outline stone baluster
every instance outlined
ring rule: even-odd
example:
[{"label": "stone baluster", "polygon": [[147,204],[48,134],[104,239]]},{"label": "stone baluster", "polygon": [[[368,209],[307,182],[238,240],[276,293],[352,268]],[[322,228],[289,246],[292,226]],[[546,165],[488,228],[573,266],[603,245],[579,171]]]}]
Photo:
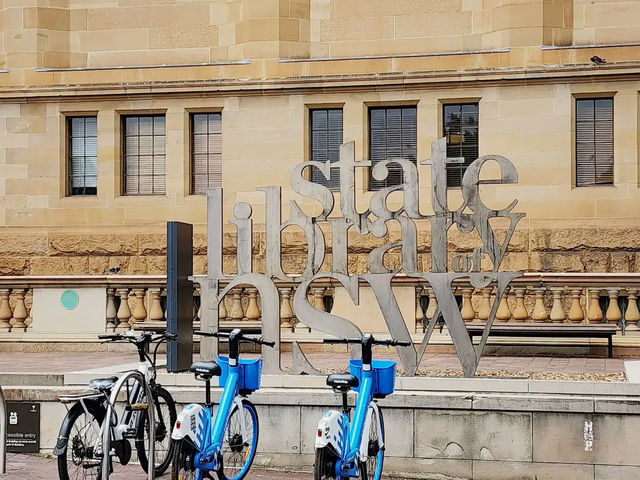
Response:
[{"label": "stone baluster", "polygon": [[161,304],[161,288],[148,288],[149,304],[149,321],[161,321],[165,319]]},{"label": "stone baluster", "polygon": [[603,319],[603,313],[599,301],[599,290],[589,290],[588,294],[589,296],[589,306],[587,316],[589,323],[601,323]]},{"label": "stone baluster", "polygon": [[244,317],[244,312],[242,306],[242,288],[234,288],[233,291],[233,297],[231,311],[229,316],[231,320],[242,320]]},{"label": "stone baluster", "polygon": [[564,291],[564,287],[549,287],[553,295],[553,302],[551,311],[550,316],[551,321],[556,323],[560,323],[564,322],[566,317],[562,303],[562,294]]},{"label": "stone baluster", "polygon": [[280,313],[281,321],[280,325],[282,333],[283,331],[288,333],[293,331],[293,327],[291,321],[293,314],[291,306],[291,302],[292,288],[283,288],[279,291],[281,292],[281,306]]},{"label": "stone baluster", "polygon": [[132,314],[134,324],[137,323],[141,323],[145,321],[147,317],[147,311],[145,305],[145,288],[136,288],[131,291],[135,296],[135,305]]},{"label": "stone baluster", "polygon": [[313,304],[316,309],[323,312],[326,312],[326,308],[324,302],[324,293],[325,289],[321,287],[312,289],[313,299]]},{"label": "stone baluster", "polygon": [[10,331],[12,327],[10,321],[13,315],[10,306],[9,298],[11,290],[9,289],[0,289],[0,333]]},{"label": "stone baluster", "polygon": [[261,313],[258,305],[257,298],[257,294],[258,292],[256,288],[249,288],[248,290],[249,296],[249,300],[247,308],[246,315],[247,320],[259,320],[261,317]]},{"label": "stone baluster", "polygon": [[[220,301],[219,303],[218,312],[219,321],[223,321],[227,320],[228,314],[226,306],[226,297],[223,297]],[[202,307],[202,299],[200,305],[200,311]],[[199,312],[198,318],[201,318]]]},{"label": "stone baluster", "polygon": [[637,303],[638,289],[632,289],[627,289],[628,301],[628,305],[625,313],[626,327],[626,332],[632,331],[636,331],[640,330],[638,325],[638,321],[640,321],[640,312]]},{"label": "stone baluster", "polygon": [[511,320],[512,313],[508,302],[508,294],[506,290],[501,299],[498,309],[496,313],[496,321],[501,323],[508,322]]},{"label": "stone baluster", "polygon": [[423,323],[424,317],[420,302],[421,299],[422,287],[416,287],[415,290],[415,332],[420,333],[424,332],[424,327]]},{"label": "stone baluster", "polygon": [[18,289],[13,289],[12,293],[15,298],[15,304],[13,312],[12,323],[13,326],[11,330],[13,332],[25,332],[27,328],[26,324],[24,322],[27,317],[27,312],[25,304],[25,297],[26,289],[22,288],[16,288]]},{"label": "stone baluster", "polygon": [[[291,328],[294,333],[300,324],[301,325],[302,325],[297,317],[295,312],[293,308],[293,299],[295,294],[296,288],[297,287],[293,287],[291,292],[289,304],[289,307],[292,313],[292,318],[291,316],[290,322],[292,326]],[[309,333],[312,330],[309,328],[306,329]]]},{"label": "stone baluster", "polygon": [[544,303],[544,294],[546,290],[546,287],[539,287],[534,289],[535,295],[535,301],[533,313],[532,317],[535,322],[545,322],[548,318],[549,314]]},{"label": "stone baluster", "polygon": [[581,323],[585,320],[584,313],[582,306],[581,299],[582,289],[578,288],[572,288],[570,291],[572,298],[572,303],[569,311],[568,318],[569,322],[576,323]]},{"label": "stone baluster", "polygon": [[463,288],[462,293],[463,301],[461,311],[461,315],[465,322],[472,322],[475,318],[475,310],[473,309],[472,302],[471,298],[474,290],[473,288]]},{"label": "stone baluster", "polygon": [[25,298],[25,304],[27,311],[27,317],[25,320],[25,325],[27,325],[27,330],[31,330],[33,321],[31,314],[32,309],[33,305],[33,290],[28,288]]},{"label": "stone baluster", "polygon": [[116,327],[116,331],[123,331],[131,329],[130,321],[131,315],[131,311],[129,305],[129,288],[118,288],[117,291],[120,298],[120,305],[117,314],[117,318],[119,319],[119,323]]},{"label": "stone baluster", "polygon": [[493,288],[489,287],[481,290],[482,297],[481,297],[478,309],[478,315],[477,313],[478,320],[482,323],[486,323],[490,315],[491,311],[491,303],[490,299]]},{"label": "stone baluster", "polygon": [[529,319],[529,315],[524,302],[525,288],[516,288],[513,289],[516,299],[516,304],[513,313],[513,319],[518,322],[524,322]]},{"label": "stone baluster", "polygon": [[106,324],[106,332],[114,332],[116,327],[115,321],[117,313],[115,303],[115,288],[107,288]]},{"label": "stone baluster", "polygon": [[606,314],[607,323],[613,323],[618,324],[622,318],[622,314],[618,303],[618,299],[620,290],[619,288],[606,288],[609,296],[609,305]]},{"label": "stone baluster", "polygon": [[427,288],[428,295],[429,299],[428,304],[426,311],[426,316],[428,321],[431,321],[436,312],[437,308],[437,299],[434,290],[431,288]]}]

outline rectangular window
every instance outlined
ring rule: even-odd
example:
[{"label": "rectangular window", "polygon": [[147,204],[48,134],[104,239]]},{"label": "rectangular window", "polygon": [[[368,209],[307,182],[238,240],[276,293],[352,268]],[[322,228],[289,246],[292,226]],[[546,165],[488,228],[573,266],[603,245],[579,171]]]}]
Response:
[{"label": "rectangular window", "polygon": [[613,98],[596,98],[594,99],[576,99],[576,186],[613,185]]},{"label": "rectangular window", "polygon": [[467,167],[478,158],[479,152],[479,110],[478,103],[469,103],[467,104],[449,104],[443,105],[443,120],[444,134],[447,144],[447,158],[464,158],[464,163],[447,165],[447,187],[460,187],[462,183],[462,178]]},{"label": "rectangular window", "polygon": [[193,113],[191,117],[191,130],[192,134],[191,145],[191,190],[192,194],[202,193],[208,188],[222,186],[222,113]]},{"label": "rectangular window", "polygon": [[124,163],[123,167],[124,175],[124,195],[161,195],[166,193],[165,154],[165,115],[137,115],[124,117],[123,121],[124,137]]},{"label": "rectangular window", "polygon": [[68,194],[72,196],[75,195],[97,195],[97,116],[87,116],[85,117],[71,117],[67,119],[68,143]]},{"label": "rectangular window", "polygon": [[[332,109],[316,109],[310,110],[311,152],[311,160],[324,163],[328,160],[333,163],[339,161],[340,147],[343,140],[343,111],[339,108]],[[339,170],[332,170],[330,179],[327,181],[323,173],[316,168],[312,168],[312,182],[328,186],[332,190],[339,190]]]},{"label": "rectangular window", "polygon": [[[369,144],[372,167],[377,163],[388,159],[399,158],[409,160],[415,164],[417,155],[417,106],[400,106],[398,107],[370,107],[369,115],[370,140]],[[370,190],[377,190],[402,183],[402,171],[399,165],[393,164],[388,166],[389,174],[385,180],[375,180],[370,173]]]}]

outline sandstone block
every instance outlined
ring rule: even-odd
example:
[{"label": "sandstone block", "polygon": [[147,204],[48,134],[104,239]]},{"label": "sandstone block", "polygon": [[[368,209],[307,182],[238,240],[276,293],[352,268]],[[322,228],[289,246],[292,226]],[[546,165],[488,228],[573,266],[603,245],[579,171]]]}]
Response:
[{"label": "sandstone block", "polygon": [[20,235],[13,234],[0,236],[0,255],[4,256],[25,255],[43,255],[47,254],[48,248],[48,238],[46,234]]},{"label": "sandstone block", "polygon": [[137,235],[138,254],[143,255],[166,255],[167,242],[166,235],[164,234],[142,233]]},{"label": "sandstone block", "polygon": [[12,257],[0,257],[0,275],[28,275],[30,271],[29,258],[10,256]]},{"label": "sandstone block", "polygon": [[532,252],[529,257],[529,271],[538,272],[582,272],[585,268],[580,254],[571,252],[561,253],[548,253]]},{"label": "sandstone block", "polygon": [[89,269],[88,264],[88,257],[76,257],[35,257],[30,260],[30,275],[86,275]]},{"label": "sandstone block", "polygon": [[136,235],[130,234],[87,234],[77,235],[56,233],[49,236],[49,247],[51,255],[86,255],[99,254],[106,255],[135,255],[138,251],[138,240]]},{"label": "sandstone block", "polygon": [[166,256],[146,256],[147,264],[147,273],[150,275],[167,275],[167,260]]}]

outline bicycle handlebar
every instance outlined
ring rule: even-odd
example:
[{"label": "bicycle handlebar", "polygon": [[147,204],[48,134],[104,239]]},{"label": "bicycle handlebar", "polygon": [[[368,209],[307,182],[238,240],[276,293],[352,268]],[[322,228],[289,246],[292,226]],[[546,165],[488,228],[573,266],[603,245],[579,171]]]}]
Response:
[{"label": "bicycle handlebar", "polygon": [[[240,343],[246,342],[251,343],[273,347],[275,346],[275,342],[266,341],[262,337],[258,338],[248,337],[242,335],[239,340]],[[211,337],[222,338],[230,338],[231,334],[222,332],[209,332],[198,330],[194,331],[195,336],[196,335]]]},{"label": "bicycle handlebar", "polygon": [[[361,338],[344,338],[342,339],[323,339],[323,343],[332,344],[361,344],[364,340]],[[413,345],[409,342],[405,342],[397,340],[373,340],[372,345],[394,346],[409,346]]]}]

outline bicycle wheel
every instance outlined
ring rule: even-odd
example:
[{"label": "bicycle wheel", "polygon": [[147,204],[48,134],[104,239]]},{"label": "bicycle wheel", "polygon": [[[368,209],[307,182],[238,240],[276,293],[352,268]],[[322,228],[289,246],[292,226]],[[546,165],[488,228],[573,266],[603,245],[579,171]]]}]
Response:
[{"label": "bicycle wheel", "polygon": [[[155,411],[154,409],[156,426],[155,437],[155,449],[154,453],[155,461],[155,472],[156,476],[162,475],[168,468],[172,459],[172,449],[171,432],[177,418],[175,402],[169,392],[162,387],[158,387],[151,393],[154,397]],[[135,444],[140,464],[144,471],[148,473],[148,462],[147,453],[149,449],[149,432],[148,415],[146,411],[141,411],[138,420],[136,430],[136,440]]]},{"label": "bicycle wheel", "polygon": [[65,450],[57,457],[59,480],[99,479],[101,475],[100,459],[96,454],[101,452],[101,435],[100,430],[105,414],[104,410],[97,402],[85,401],[87,411],[85,411],[80,403],[74,404],[67,414],[66,422],[60,432],[60,437],[68,439]]},{"label": "bicycle wheel", "polygon": [[[379,444],[379,439],[384,440],[384,427],[382,411],[373,409],[372,412],[371,425],[369,430],[368,443],[368,457],[366,461],[360,463],[361,477],[364,480],[380,480],[382,474],[384,455],[384,449],[380,449]],[[380,415],[378,423],[377,411]]]},{"label": "bicycle wheel", "polygon": [[336,479],[336,462],[338,458],[332,449],[328,447],[321,448],[317,448],[315,451],[314,476],[314,480]]},{"label": "bicycle wheel", "polygon": [[[221,453],[222,461],[221,468],[217,471],[219,480],[241,480],[246,476],[250,468],[254,458],[259,435],[258,416],[254,406],[249,400],[242,400],[242,410],[235,408],[228,419],[225,428]],[[246,437],[243,436],[243,430],[246,434]]]},{"label": "bicycle wheel", "polygon": [[198,476],[199,472],[194,465],[195,456],[198,452],[194,445],[189,441],[185,439],[182,439],[174,443],[172,455],[172,463],[171,480],[194,480],[198,478],[203,478]]}]

